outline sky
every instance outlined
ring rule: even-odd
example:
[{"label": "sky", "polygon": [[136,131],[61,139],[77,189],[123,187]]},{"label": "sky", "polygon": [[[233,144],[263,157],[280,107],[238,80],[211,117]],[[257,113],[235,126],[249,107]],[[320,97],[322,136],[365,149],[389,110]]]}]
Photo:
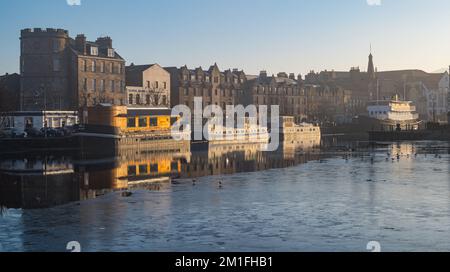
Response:
[{"label": "sky", "polygon": [[116,50],[130,63],[140,64],[157,63],[163,66],[183,66],[207,68],[216,61],[220,69],[237,68],[242,69],[248,74],[258,74],[260,70],[267,70],[270,75],[282,72],[305,74],[311,70],[347,70],[358,65],[363,70],[367,70],[368,56],[372,44],[375,66],[380,70],[419,69],[431,72],[450,66],[450,1],[446,0],[0,0],[0,74],[19,72],[20,30],[24,28],[46,27],[67,29],[72,37],[80,33],[87,35],[89,41],[101,36],[111,36]]}]

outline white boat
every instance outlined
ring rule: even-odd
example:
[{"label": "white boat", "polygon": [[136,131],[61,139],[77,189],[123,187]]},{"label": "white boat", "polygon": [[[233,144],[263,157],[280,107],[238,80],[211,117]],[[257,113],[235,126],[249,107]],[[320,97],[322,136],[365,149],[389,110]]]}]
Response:
[{"label": "white boat", "polygon": [[367,108],[369,121],[372,123],[373,130],[392,131],[418,130],[421,123],[419,116],[416,110],[416,107],[412,101],[403,101],[399,100],[397,95],[396,99],[390,100],[374,101],[369,103]]}]

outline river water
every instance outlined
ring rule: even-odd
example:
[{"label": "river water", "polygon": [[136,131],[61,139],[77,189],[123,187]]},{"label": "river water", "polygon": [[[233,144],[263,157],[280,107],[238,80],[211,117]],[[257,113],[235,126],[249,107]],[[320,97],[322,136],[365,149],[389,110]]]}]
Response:
[{"label": "river water", "polygon": [[382,144],[374,146],[325,145],[320,148],[286,148],[277,152],[265,153],[248,146],[213,148],[207,151],[179,150],[175,153],[141,155],[124,159],[82,161],[71,155],[26,156],[3,159],[0,165],[0,203],[3,208],[0,217],[0,251],[65,251],[68,241],[79,241],[83,251],[262,251],[367,251],[366,246],[369,241],[379,241],[382,251],[450,251],[450,144],[443,142],[417,142],[397,144]]}]

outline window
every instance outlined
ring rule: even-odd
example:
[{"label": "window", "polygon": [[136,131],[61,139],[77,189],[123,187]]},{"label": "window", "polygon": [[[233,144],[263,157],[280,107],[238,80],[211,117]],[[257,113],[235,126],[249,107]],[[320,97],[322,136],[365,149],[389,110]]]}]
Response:
[{"label": "window", "polygon": [[128,176],[136,176],[137,172],[136,166],[128,166]]},{"label": "window", "polygon": [[56,72],[60,71],[60,59],[58,58],[54,58],[53,61],[53,71]]},{"label": "window", "polygon": [[214,77],[214,83],[219,83],[219,78],[218,77]]},{"label": "window", "polygon": [[55,52],[55,53],[59,51],[60,45],[60,41],[58,40],[53,40],[53,52]]},{"label": "window", "polygon": [[132,105],[133,103],[133,95],[131,94],[129,94],[128,104]]},{"label": "window", "polygon": [[83,90],[86,91],[87,91],[87,78],[84,78],[83,81]]},{"label": "window", "polygon": [[144,128],[142,127],[147,127],[147,118],[145,117],[141,117],[138,119],[139,125],[139,127]]},{"label": "window", "polygon": [[167,105],[167,96],[165,95],[163,95],[162,99],[162,103],[163,105]]},{"label": "window", "polygon": [[156,127],[158,124],[158,119],[155,117],[151,117],[150,120],[150,127]]},{"label": "window", "polygon": [[155,83],[155,88],[158,89],[159,87],[159,83],[157,80]]},{"label": "window", "polygon": [[109,63],[109,72],[111,73],[115,72],[113,70],[113,63]]},{"label": "window", "polygon": [[108,49],[108,57],[112,57],[111,58],[115,57],[115,53],[114,49],[110,49],[112,48]]},{"label": "window", "polygon": [[135,128],[136,126],[136,120],[133,116],[132,118],[128,118],[127,121],[127,127],[131,128]]},{"label": "window", "polygon": [[150,166],[150,171],[153,173],[157,173],[158,171],[158,167],[159,169],[158,164],[153,164],[151,165]]},{"label": "window", "polygon": [[139,173],[140,175],[144,175],[148,174],[148,166],[145,164],[141,165],[139,165]]},{"label": "window", "polygon": [[92,90],[96,91],[94,90],[96,90],[97,81],[98,80],[94,79],[92,81]]},{"label": "window", "polygon": [[105,63],[103,62],[101,62],[100,67],[100,72],[103,73],[105,72]]},{"label": "window", "polygon": [[87,61],[85,60],[83,60],[82,63],[81,67],[82,65],[82,71],[85,72],[87,71]]},{"label": "window", "polygon": [[140,97],[140,96],[138,93],[136,96],[136,104],[139,105],[141,104]]},{"label": "window", "polygon": [[124,88],[125,90],[124,86],[124,82],[122,81],[120,81],[120,92],[124,92]]},{"label": "window", "polygon": [[151,101],[150,95],[148,93],[146,96],[146,104],[149,105],[150,105]]},{"label": "window", "polygon": [[93,59],[92,64],[91,71],[94,72],[96,72],[96,61],[94,60]]},{"label": "window", "polygon": [[101,91],[105,91],[105,80],[101,80],[100,83],[100,89]]},{"label": "window", "polygon": [[163,88],[166,89],[167,89],[167,82],[163,82]]},{"label": "window", "polygon": [[111,92],[115,92],[115,81],[113,80],[111,80]]},{"label": "window", "polygon": [[98,55],[98,47],[92,46],[91,49],[91,53],[90,51],[91,55],[96,56]]},{"label": "window", "polygon": [[118,74],[122,74],[122,65],[120,64],[118,64]]}]

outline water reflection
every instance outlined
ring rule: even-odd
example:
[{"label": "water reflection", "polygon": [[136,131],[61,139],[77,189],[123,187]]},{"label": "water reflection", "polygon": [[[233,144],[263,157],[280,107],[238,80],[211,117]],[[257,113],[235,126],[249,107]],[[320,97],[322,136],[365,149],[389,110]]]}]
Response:
[{"label": "water reflection", "polygon": [[320,152],[315,142],[290,141],[282,144],[277,152],[260,152],[260,145],[252,144],[226,145],[209,144],[199,147],[184,143],[165,143],[164,148],[154,149],[131,149],[126,146],[117,149],[114,156],[98,157],[91,156],[89,152],[61,154],[34,155],[30,154],[7,158],[0,161],[0,206],[8,208],[20,208],[27,209],[46,208],[94,198],[116,191],[143,189],[148,190],[161,190],[170,186],[173,180],[192,178],[214,175],[225,175],[244,172],[251,172],[277,168],[283,168],[297,165],[319,158]]}]

